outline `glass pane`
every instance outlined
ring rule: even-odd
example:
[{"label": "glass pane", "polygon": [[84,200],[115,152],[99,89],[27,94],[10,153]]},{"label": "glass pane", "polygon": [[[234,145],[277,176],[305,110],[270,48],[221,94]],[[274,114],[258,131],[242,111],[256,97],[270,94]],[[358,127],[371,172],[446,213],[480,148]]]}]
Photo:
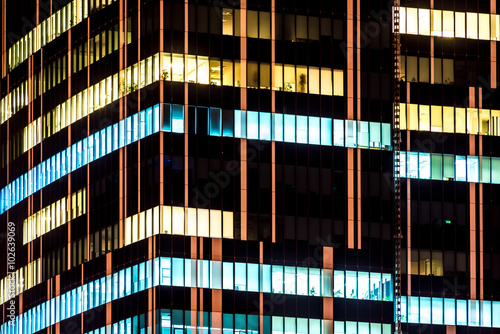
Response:
[{"label": "glass pane", "polygon": [[419,321],[419,297],[409,296],[408,299],[408,322],[411,323],[418,323]]},{"label": "glass pane", "polygon": [[420,297],[420,323],[423,324],[430,324],[431,322],[431,301],[430,297]]},{"label": "glass pane", "polygon": [[430,154],[428,153],[419,153],[419,178],[422,179],[430,179],[431,172],[430,167]]},{"label": "glass pane", "polygon": [[259,136],[261,141],[262,140],[271,140],[271,113],[261,112],[259,116],[260,128],[259,127],[260,132]]},{"label": "glass pane", "polygon": [[361,299],[369,299],[369,273],[367,272],[358,272],[358,298]]},{"label": "glass pane", "polygon": [[467,176],[466,157],[464,156],[456,156],[455,158],[456,176],[456,180],[459,181],[465,181],[467,180]]},{"label": "glass pane", "polygon": [[457,325],[461,325],[466,326],[467,324],[467,300],[461,300],[457,299],[456,302],[457,312],[456,310],[457,321]]},{"label": "glass pane", "polygon": [[346,285],[345,283],[346,289],[346,298],[357,299],[357,273],[353,271],[346,271]]},{"label": "glass pane", "polygon": [[467,181],[470,182],[479,182],[479,166],[478,157],[471,156],[467,156]]},{"label": "glass pane", "polygon": [[441,180],[443,179],[442,170],[442,155],[440,154],[431,154],[431,167],[432,169],[431,174],[431,178],[434,180]]},{"label": "glass pane", "polygon": [[334,293],[334,297],[337,297],[344,298],[345,294],[345,281],[344,283],[345,278],[344,271],[339,271],[335,270],[334,273],[334,287],[333,289]]},{"label": "glass pane", "polygon": [[444,300],[444,324],[447,325],[455,325],[455,300],[446,298]]}]

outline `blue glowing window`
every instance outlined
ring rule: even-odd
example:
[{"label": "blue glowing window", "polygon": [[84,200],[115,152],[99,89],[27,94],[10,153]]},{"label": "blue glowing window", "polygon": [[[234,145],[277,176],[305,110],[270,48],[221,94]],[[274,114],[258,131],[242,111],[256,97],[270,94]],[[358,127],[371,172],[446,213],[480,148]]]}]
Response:
[{"label": "blue glowing window", "polygon": [[210,135],[217,136],[221,136],[222,127],[221,110],[222,109],[214,108],[210,108],[210,116],[209,121],[210,119],[210,126],[209,124],[210,130]]},{"label": "blue glowing window", "polygon": [[342,120],[333,120],[334,127],[333,130],[334,138],[333,142],[335,146],[344,146],[344,121]]},{"label": "blue glowing window", "polygon": [[313,144],[318,145],[320,144],[320,132],[321,134],[320,127],[320,118],[318,117],[314,117],[310,116],[309,119],[309,127],[308,131],[309,137],[309,141],[308,139],[309,144]]},{"label": "blue glowing window", "polygon": [[286,142],[295,143],[295,116],[293,115],[284,115],[284,141]]},{"label": "blue glowing window", "polygon": [[261,112],[259,116],[259,133],[260,131],[259,138],[261,140],[271,140],[271,114],[266,112]]},{"label": "blue glowing window", "polygon": [[369,135],[368,122],[364,121],[359,121],[358,123],[357,121],[358,133],[358,146],[364,148],[368,148],[369,144]]},{"label": "blue glowing window", "polygon": [[235,124],[235,137],[238,138],[246,138],[246,128],[247,130],[246,121],[246,112],[243,110],[235,110],[235,116],[234,120]]},{"label": "blue glowing window", "polygon": [[381,146],[381,124],[377,122],[370,122],[369,124],[370,128],[369,137],[370,143],[370,147],[373,148],[380,148]]},{"label": "blue glowing window", "polygon": [[321,118],[321,144],[331,146],[332,144],[332,137],[333,139],[332,132],[332,119],[326,118]]},{"label": "blue glowing window", "polygon": [[234,112],[231,110],[223,110],[223,136],[228,137],[233,137],[234,135]]},{"label": "blue glowing window", "polygon": [[283,114],[275,113],[271,116],[273,116],[272,133],[272,139],[276,141],[283,141]]},{"label": "blue glowing window", "polygon": [[303,116],[299,115],[300,116],[296,116],[297,122],[296,121],[297,131],[297,143],[302,143],[307,144],[308,140],[308,120],[307,116]]},{"label": "blue glowing window", "polygon": [[467,170],[466,165],[466,157],[464,156],[456,156],[455,159],[456,179],[458,181],[465,181],[467,180],[467,176],[466,171]]},{"label": "blue glowing window", "polygon": [[184,133],[184,106],[180,105],[173,105],[172,108],[172,132],[177,133]]},{"label": "blue glowing window", "polygon": [[250,139],[258,139],[259,137],[259,125],[259,116],[258,112],[252,111],[247,111],[247,138]]},{"label": "blue glowing window", "polygon": [[467,159],[467,178],[468,182],[479,182],[479,160],[477,156],[476,157],[472,156],[468,156]]},{"label": "blue glowing window", "polygon": [[169,104],[162,104],[163,116],[163,118],[162,131],[171,132],[171,105]]},{"label": "blue glowing window", "polygon": [[430,179],[431,172],[430,159],[430,154],[428,153],[419,153],[419,175],[420,179]]}]

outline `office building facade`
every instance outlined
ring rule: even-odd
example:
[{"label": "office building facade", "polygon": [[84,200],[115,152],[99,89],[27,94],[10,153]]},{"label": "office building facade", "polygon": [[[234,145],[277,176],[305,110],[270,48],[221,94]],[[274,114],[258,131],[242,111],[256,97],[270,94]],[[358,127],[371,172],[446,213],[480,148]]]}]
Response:
[{"label": "office building facade", "polygon": [[500,38],[500,17],[496,12],[496,1],[402,1],[395,11],[392,1],[249,1],[86,0],[2,1],[2,53],[0,111],[0,225],[5,236],[1,239],[0,294],[0,333],[355,333],[387,334],[395,331],[433,333],[494,333],[500,330],[500,252],[496,240],[500,233],[500,102],[497,97],[496,41]]}]

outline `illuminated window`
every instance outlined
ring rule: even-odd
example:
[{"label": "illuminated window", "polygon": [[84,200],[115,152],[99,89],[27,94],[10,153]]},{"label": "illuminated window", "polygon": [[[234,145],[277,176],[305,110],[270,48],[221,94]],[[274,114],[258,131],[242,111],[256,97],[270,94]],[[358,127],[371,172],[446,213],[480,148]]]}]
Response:
[{"label": "illuminated window", "polygon": [[223,35],[233,35],[233,21],[234,10],[229,8],[222,8],[222,23]]},{"label": "illuminated window", "polygon": [[309,93],[314,94],[319,94],[319,85],[320,81],[319,74],[319,69],[316,67],[309,67],[309,78],[308,82],[309,86]]},{"label": "illuminated window", "polygon": [[429,131],[430,129],[430,121],[429,123],[430,117],[429,106],[421,105],[419,107],[419,127],[420,131]]},{"label": "illuminated window", "polygon": [[295,67],[291,65],[285,65],[284,68],[284,90],[290,92],[295,92]]},{"label": "illuminated window", "polygon": [[[198,56],[198,65],[197,69],[198,75],[198,80],[194,82],[197,82],[201,84],[209,84],[210,82],[209,83],[210,70],[208,57]],[[188,77],[189,82],[191,82],[191,79],[190,81]]]},{"label": "illuminated window", "polygon": [[303,66],[297,66],[296,69],[297,92],[306,93],[307,93],[308,78],[307,75],[307,67]]},{"label": "illuminated window", "polygon": [[464,108],[455,108],[456,124],[456,133],[466,133],[466,117],[465,113],[466,109]]},{"label": "illuminated window", "polygon": [[418,8],[418,16],[419,34],[422,35],[430,35],[430,10],[428,9],[424,9],[420,8],[419,10]]},{"label": "illuminated window", "polygon": [[321,94],[324,95],[332,95],[332,74],[331,70],[323,68],[321,68]]},{"label": "illuminated window", "polygon": [[461,13],[457,12],[456,14],[455,12],[455,37],[465,38],[466,36],[466,30],[465,17],[465,13]]},{"label": "illuminated window", "polygon": [[442,107],[440,106],[431,106],[431,131],[436,132],[442,132],[443,127],[442,116]]},{"label": "illuminated window", "polygon": [[477,134],[478,132],[478,109],[472,108],[467,108],[467,133],[473,134]]},{"label": "illuminated window", "polygon": [[442,36],[442,19],[441,14],[442,16],[442,11],[440,10],[431,10],[431,35],[434,36]]},{"label": "illuminated window", "polygon": [[444,11],[442,12],[443,18],[443,37],[454,37],[454,12],[452,11]]},{"label": "illuminated window", "polygon": [[491,23],[491,38],[492,40],[496,40],[498,41],[500,37],[500,16],[498,15],[490,15]]},{"label": "illuminated window", "polygon": [[478,37],[478,14],[476,13],[467,13],[466,16],[467,20],[466,29],[467,32],[466,37],[468,38],[477,39]]},{"label": "illuminated window", "polygon": [[223,85],[229,86],[233,86],[233,63],[230,61],[224,61],[223,64],[223,70],[222,81]]},{"label": "illuminated window", "polygon": [[481,14],[480,12],[479,17],[479,39],[484,40],[490,40],[490,14]]},{"label": "illuminated window", "polygon": [[406,33],[411,34],[418,34],[418,10],[415,8],[407,8],[406,11]]}]

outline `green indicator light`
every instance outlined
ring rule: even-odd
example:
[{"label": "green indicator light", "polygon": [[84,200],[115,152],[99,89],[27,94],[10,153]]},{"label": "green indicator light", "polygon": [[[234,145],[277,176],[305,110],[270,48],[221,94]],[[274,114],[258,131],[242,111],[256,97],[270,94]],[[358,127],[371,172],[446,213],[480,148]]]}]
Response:
[{"label": "green indicator light", "polygon": [[445,224],[451,224],[451,220],[445,220]]}]

